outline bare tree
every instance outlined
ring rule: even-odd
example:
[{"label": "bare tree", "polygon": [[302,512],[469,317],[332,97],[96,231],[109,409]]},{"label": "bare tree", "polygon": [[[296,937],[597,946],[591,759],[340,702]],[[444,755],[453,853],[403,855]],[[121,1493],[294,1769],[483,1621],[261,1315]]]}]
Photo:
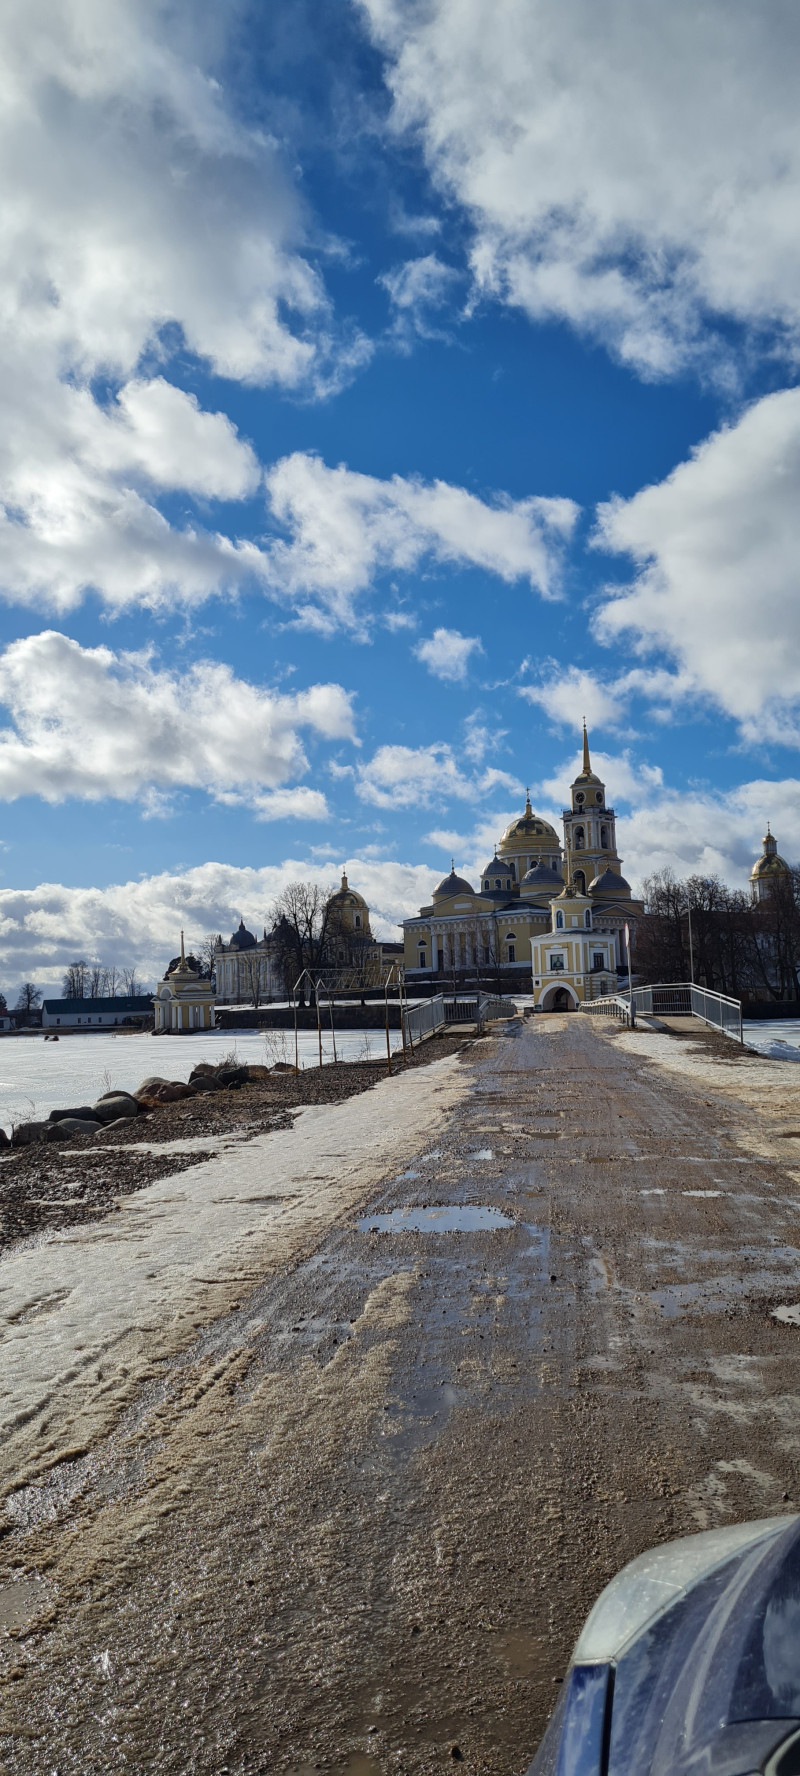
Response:
[{"label": "bare tree", "polygon": [[258,1009],[264,995],[264,987],[262,970],[263,962],[262,956],[255,948],[244,952],[240,959],[240,963],[244,982],[252,1006]]},{"label": "bare tree", "polygon": [[85,960],[78,960],[69,965],[63,977],[62,984],[62,997],[78,999],[87,997],[87,989],[88,965]]},{"label": "bare tree", "polygon": [[128,967],[124,967],[121,972],[125,996],[140,996],[146,991],[145,984],[140,980],[135,965]]},{"label": "bare tree", "polygon": [[112,964],[104,969],[103,995],[109,997],[114,997],[118,995],[120,984],[120,972],[116,965]]},{"label": "bare tree", "polygon": [[194,955],[200,965],[201,977],[205,979],[213,979],[215,970],[215,952],[221,940],[216,933],[207,933],[203,938],[193,942],[191,946]]},{"label": "bare tree", "polygon": [[40,990],[31,982],[25,982],[20,987],[15,1008],[27,1018],[40,1006],[42,997]]},{"label": "bare tree", "polygon": [[283,965],[284,977],[288,991],[306,968],[315,981],[323,962],[329,934],[331,900],[335,890],[332,886],[309,881],[289,883],[275,903],[273,909],[274,936]]},{"label": "bare tree", "polygon": [[87,996],[93,1000],[106,996],[106,969],[96,960],[89,965],[87,977]]}]

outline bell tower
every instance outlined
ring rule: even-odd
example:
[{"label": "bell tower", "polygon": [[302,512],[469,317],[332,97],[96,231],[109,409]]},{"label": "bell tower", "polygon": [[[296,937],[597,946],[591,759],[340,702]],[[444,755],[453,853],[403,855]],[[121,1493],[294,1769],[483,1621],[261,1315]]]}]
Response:
[{"label": "bell tower", "polygon": [[565,879],[568,883],[577,874],[579,887],[582,878],[585,893],[593,878],[610,867],[617,874],[621,873],[621,862],[617,852],[614,810],[606,807],[605,786],[592,769],[586,724],[583,720],[583,757],[581,770],[571,786],[571,807],[563,812],[565,843]]}]

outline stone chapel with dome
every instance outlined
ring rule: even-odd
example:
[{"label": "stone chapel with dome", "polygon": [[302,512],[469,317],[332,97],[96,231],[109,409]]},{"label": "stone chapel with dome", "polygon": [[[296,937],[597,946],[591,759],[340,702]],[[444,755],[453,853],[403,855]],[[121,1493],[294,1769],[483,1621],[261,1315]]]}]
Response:
[{"label": "stone chapel with dome", "polygon": [[553,825],[534,812],[528,795],[522,816],[510,823],[482,874],[478,890],[453,868],[433,892],[432,903],[404,923],[405,969],[408,987],[480,983],[495,988],[531,992],[540,1009],[564,1009],[616,989],[617,975],[628,970],[623,931],[644,911],[623,875],[616,845],[615,813],[606,803],[605,786],[592,769],[587,732],[584,723],[582,768],[571,787],[571,806],[562,813],[563,845]]}]

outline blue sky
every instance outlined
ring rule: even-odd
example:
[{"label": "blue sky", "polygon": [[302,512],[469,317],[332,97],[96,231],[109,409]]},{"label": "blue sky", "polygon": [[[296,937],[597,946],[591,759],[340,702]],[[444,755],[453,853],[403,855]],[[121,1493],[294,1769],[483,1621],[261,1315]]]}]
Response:
[{"label": "blue sky", "polygon": [[4,981],[54,982],[77,953],[158,969],[181,923],[192,933],[263,920],[285,880],[346,865],[389,935],[450,862],[476,876],[528,786],[542,812],[557,815],[573,768],[583,714],[617,811],[626,873],[636,882],[663,864],[744,880],[769,815],[787,857],[800,856],[798,563],[800,264],[800,127],[795,100],[800,26],[782,0],[755,10],[735,0],[644,10],[627,0],[600,11],[587,0],[406,0],[227,6],[121,0],[35,0],[7,11],[0,31],[12,98],[0,129],[4,182],[0,328],[7,420],[0,448],[0,770]]}]

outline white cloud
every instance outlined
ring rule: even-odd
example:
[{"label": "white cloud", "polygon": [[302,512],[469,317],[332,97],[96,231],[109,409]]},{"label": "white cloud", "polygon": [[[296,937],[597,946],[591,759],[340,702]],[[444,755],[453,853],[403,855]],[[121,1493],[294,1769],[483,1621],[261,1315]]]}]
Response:
[{"label": "white cloud", "polygon": [[70,797],[141,799],[154,811],[177,789],[199,788],[226,802],[246,801],[260,818],[322,818],[328,811],[319,791],[289,785],[309,767],[299,733],[305,728],[327,740],[354,740],[352,697],[336,684],[316,685],[287,697],[236,678],[227,665],[202,661],[179,670],[156,667],[147,655],[115,654],[106,647],[86,649],[58,632],[49,631],[12,643],[0,656],[0,699],[11,715],[13,726],[0,731],[0,798],[8,800],[35,794],[54,804]]},{"label": "white cloud", "polygon": [[536,319],[555,317],[600,337],[645,374],[673,371],[696,350],[709,316],[786,330],[793,351],[800,335],[800,242],[795,220],[800,199],[800,118],[797,107],[798,31],[792,11],[744,4],[744,0],[676,0],[668,7],[643,7],[635,0],[599,7],[594,0],[431,0],[423,8],[404,0],[360,0],[374,38],[385,53],[396,128],[418,138],[439,191],[466,208],[473,225],[472,269],[478,289],[516,305]]},{"label": "white cloud", "polygon": [[459,281],[459,274],[435,255],[430,253],[408,261],[379,276],[378,282],[386,289],[394,311],[396,338],[410,346],[415,334],[425,338],[443,337],[431,323],[431,311],[440,308],[448,301],[454,284]]},{"label": "white cloud", "polygon": [[685,690],[689,683],[741,723],[746,737],[800,742],[800,605],[798,601],[798,512],[800,508],[800,389],[792,389],[760,399],[735,423],[712,435],[662,483],[642,490],[628,500],[614,499],[599,509],[597,540],[604,548],[630,554],[640,570],[634,584],[611,596],[598,617],[598,632],[604,640],[632,633],[640,649],[663,648],[678,662]]},{"label": "white cloud", "polygon": [[304,251],[304,213],[271,140],[235,120],[218,81],[201,64],[205,45],[200,8],[155,0],[32,0],[29,6],[6,5],[0,18],[0,376],[5,396],[0,449],[0,589],[6,597],[60,611],[71,607],[92,586],[109,605],[189,601],[234,588],[259,568],[259,551],[194,527],[172,527],[154,501],[167,488],[205,499],[242,499],[258,485],[255,457],[225,415],[201,413],[196,400],[168,382],[164,366],[194,355],[219,376],[255,384],[318,387],[351,367],[366,348],[358,339],[335,340],[325,290]]},{"label": "white cloud", "polygon": [[[271,903],[289,881],[314,877],[337,887],[339,864],[309,866],[307,860],[289,859],[273,867],[249,870],[211,861],[181,873],[165,873],[100,889],[43,884],[29,890],[0,889],[0,936],[4,957],[0,988],[9,995],[24,978],[58,993],[63,970],[71,960],[84,956],[120,966],[136,964],[144,977],[156,980],[177,950],[181,927],[186,931],[187,947],[208,932],[220,932],[227,939],[241,918],[258,933],[269,919]],[[426,866],[365,858],[344,859],[350,880],[368,899],[373,930],[383,937],[398,938],[397,922],[426,903],[442,872]]]},{"label": "white cloud", "polygon": [[464,775],[450,746],[444,743],[436,743],[426,747],[412,748],[401,745],[382,745],[362,770],[356,790],[362,800],[382,808],[425,807],[443,804],[454,798],[468,800],[488,794],[500,786],[513,790],[520,789],[517,779],[506,772],[492,768],[470,776]]},{"label": "white cloud", "polygon": [[632,698],[638,695],[651,704],[649,715],[656,720],[667,720],[680,703],[696,694],[696,681],[691,675],[657,668],[634,668],[604,682],[591,670],[565,665],[550,659],[543,668],[540,683],[518,687],[518,694],[531,703],[542,708],[557,726],[581,730],[584,718],[590,731],[605,728],[615,732],[629,727],[629,708]]},{"label": "white cloud", "polygon": [[272,545],[269,564],[274,585],[295,599],[308,622],[323,628],[358,622],[356,599],[386,570],[410,572],[427,562],[482,569],[509,583],[525,581],[545,598],[557,597],[562,551],[574,528],[579,509],[570,499],[530,497],[516,502],[501,494],[488,503],[462,488],[439,481],[428,483],[396,476],[386,482],[341,466],[332,469],[315,456],[295,452],[267,472],[266,484],[273,517],[290,531],[289,541]]},{"label": "white cloud", "polygon": [[542,682],[535,685],[527,685],[519,687],[519,695],[531,703],[544,709],[550,718],[558,724],[580,729],[585,718],[589,727],[617,727],[620,716],[620,703],[612,688],[602,685],[591,671],[572,666],[563,668],[557,661],[549,661],[543,670]]},{"label": "white cloud", "polygon": [[426,666],[433,675],[447,682],[463,682],[466,678],[471,655],[476,652],[483,653],[480,638],[463,636],[459,631],[438,627],[430,638],[421,641],[413,651],[418,660]]}]

